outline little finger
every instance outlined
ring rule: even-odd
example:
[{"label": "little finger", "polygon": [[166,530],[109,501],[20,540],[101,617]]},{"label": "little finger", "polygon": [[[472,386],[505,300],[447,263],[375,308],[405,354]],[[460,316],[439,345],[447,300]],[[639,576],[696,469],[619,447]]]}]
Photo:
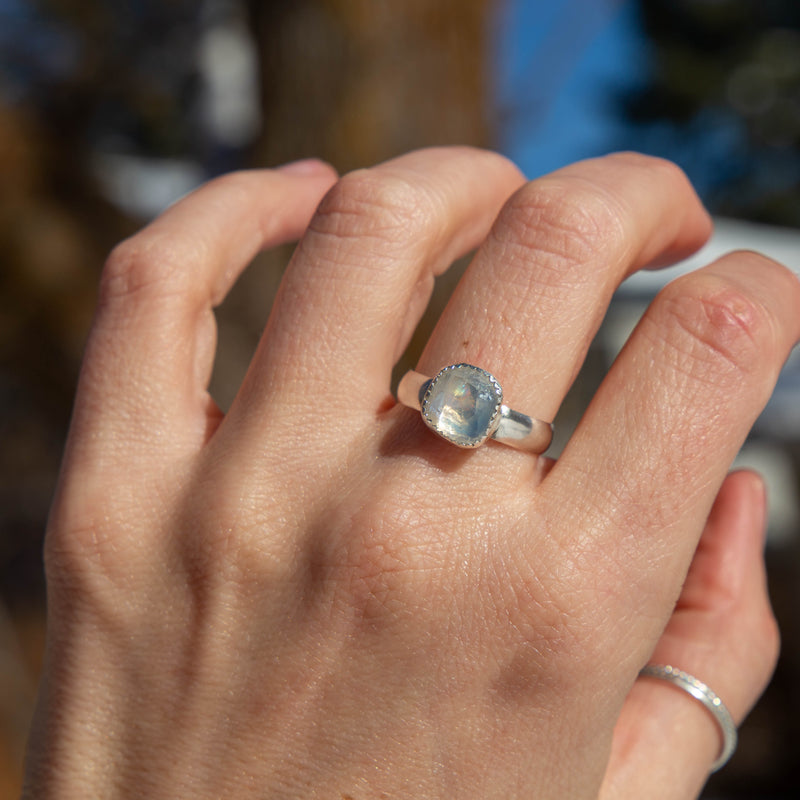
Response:
[{"label": "little finger", "polygon": [[[763,690],[775,665],[778,648],[778,634],[767,596],[763,553],[765,506],[763,484],[753,473],[734,473],[725,481],[713,508],[675,610],[650,659],[652,663],[673,665],[695,676],[716,691],[738,725]],[[707,778],[712,761],[718,757],[723,742],[719,725],[699,702],[669,684],[649,678],[636,681],[624,705],[615,730],[610,761],[599,800],[621,800],[646,796],[655,800],[681,800],[698,795]]]}]

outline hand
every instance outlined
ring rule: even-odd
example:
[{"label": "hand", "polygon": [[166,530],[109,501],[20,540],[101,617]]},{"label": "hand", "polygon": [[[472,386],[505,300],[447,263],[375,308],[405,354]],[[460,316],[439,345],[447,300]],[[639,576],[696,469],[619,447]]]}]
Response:
[{"label": "hand", "polygon": [[[196,191],[114,252],[106,266],[46,546],[50,617],[45,675],[29,754],[26,797],[271,798],[684,798],[698,792],[719,749],[719,732],[699,704],[659,682],[635,680],[646,661],[670,662],[710,683],[740,721],[769,679],[778,641],[766,598],[761,557],[764,499],[756,476],[726,473],[800,331],[800,284],[790,272],[755,254],[736,253],[671,284],[657,297],[604,382],[558,463],[493,443],[465,452],[438,438],[389,395],[390,376],[440,275],[456,257],[480,247],[424,351],[418,369],[426,375],[463,360],[496,374],[511,406],[548,420],[554,417],[619,282],[633,270],[686,256],[708,237],[710,222],[680,170],[662,161],[627,154],[581,163],[530,183],[498,155],[456,148],[422,151],[341,178],[317,162],[223,177]],[[258,249],[301,237],[252,365],[230,411],[223,416],[206,392],[215,345],[213,310]]]}]

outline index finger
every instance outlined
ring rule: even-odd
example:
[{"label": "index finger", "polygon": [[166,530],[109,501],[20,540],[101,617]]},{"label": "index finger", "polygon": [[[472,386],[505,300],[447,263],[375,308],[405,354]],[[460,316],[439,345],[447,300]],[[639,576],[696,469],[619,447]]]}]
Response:
[{"label": "index finger", "polygon": [[214,180],[182,199],[140,232],[117,247],[108,260],[102,276],[98,309],[87,347],[73,422],[73,431],[92,434],[72,438],[83,446],[111,441],[126,444],[126,459],[138,445],[148,450],[171,446],[188,438],[193,444],[202,433],[210,402],[205,391],[216,341],[212,308],[221,301],[240,272],[261,249],[300,237],[319,201],[336,176],[332,168],[319,162],[303,162],[282,168],[234,173]]}]

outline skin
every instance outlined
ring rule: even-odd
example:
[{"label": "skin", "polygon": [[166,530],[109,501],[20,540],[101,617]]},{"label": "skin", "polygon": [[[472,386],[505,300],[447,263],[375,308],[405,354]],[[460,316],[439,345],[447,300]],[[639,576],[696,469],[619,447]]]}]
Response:
[{"label": "skin", "polygon": [[[228,176],[197,190],[116,250],[107,261],[46,545],[50,616],[45,674],[29,752],[25,798],[277,798],[686,798],[698,795],[721,743],[712,719],[695,701],[662,682],[635,679],[646,662],[672,663],[708,682],[740,722],[769,680],[779,641],[766,594],[763,564],[764,492],[757,475],[726,473],[800,333],[800,284],[788,270],[753,253],[734,253],[661,291],[614,365],[558,463],[492,443],[467,453],[439,439],[389,394],[391,370],[423,311],[435,278],[460,254],[479,248],[417,365],[426,374],[463,360],[495,373],[511,406],[551,420],[574,378],[615,288],[633,270],[671,262],[697,249],[711,232],[709,219],[681,171],[666,162],[626,153],[585,162],[529,183],[500,155],[461,148],[421,151],[340,178],[318,161]],[[213,311],[257,250],[300,238],[254,360],[230,410],[223,416],[207,393],[215,340]]]}]

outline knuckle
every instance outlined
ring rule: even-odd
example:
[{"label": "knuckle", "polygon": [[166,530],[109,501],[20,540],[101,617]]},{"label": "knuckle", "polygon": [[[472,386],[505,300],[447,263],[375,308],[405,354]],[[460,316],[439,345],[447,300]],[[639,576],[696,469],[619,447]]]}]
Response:
[{"label": "knuckle", "polygon": [[108,624],[124,624],[130,610],[119,598],[127,595],[135,596],[140,588],[139,583],[148,571],[149,548],[123,523],[114,522],[104,511],[88,512],[53,523],[47,533],[44,548],[44,566],[48,584],[56,602],[63,609],[79,608]]},{"label": "knuckle", "polygon": [[621,165],[629,166],[652,174],[654,178],[673,183],[689,184],[689,180],[682,168],[672,161],[659,157],[631,151],[619,151],[606,157],[611,161],[617,162]]},{"label": "knuckle", "polygon": [[201,586],[221,580],[243,588],[250,586],[257,587],[284,585],[290,578],[294,559],[281,529],[272,521],[266,511],[260,510],[258,514],[241,517],[216,515],[204,524],[200,533],[188,548],[183,549],[181,561],[190,585]]},{"label": "knuckle", "polygon": [[323,199],[309,227],[310,231],[336,238],[370,240],[385,244],[406,245],[410,241],[432,227],[433,198],[427,190],[396,175],[386,175],[379,172],[365,169],[350,173],[342,177]]},{"label": "knuckle", "polygon": [[678,353],[693,377],[716,383],[728,376],[734,380],[759,371],[764,363],[764,352],[769,352],[772,335],[772,326],[764,308],[756,301],[737,287],[722,279],[709,277],[697,279],[691,277],[679,279],[665,289],[655,303],[656,324],[663,324],[663,335],[668,344]]},{"label": "knuckle", "polygon": [[259,182],[259,170],[237,170],[214,177],[205,184],[205,190],[212,189],[221,196],[225,197],[239,195],[246,198],[252,195],[254,182]]},{"label": "knuckle", "polygon": [[424,600],[432,595],[432,586],[439,573],[439,564],[433,547],[420,534],[422,523],[405,509],[399,509],[391,503],[373,504],[349,519],[346,529],[327,539],[329,549],[326,559],[334,588],[334,602],[359,627],[376,630],[408,618],[418,619],[425,613]]},{"label": "knuckle", "polygon": [[[624,235],[620,206],[607,194],[585,185],[576,187],[576,180],[553,175],[528,184],[513,196],[503,209],[491,234],[502,246],[507,256],[517,261],[523,267],[520,271],[539,282],[560,287],[571,285],[578,287],[596,279],[597,270],[585,268],[597,259],[597,253],[609,249],[617,250]],[[526,268],[534,259],[538,267],[535,271]]]},{"label": "knuckle", "polygon": [[185,264],[193,263],[201,257],[198,243],[182,241],[176,236],[156,235],[152,233],[142,232],[116,246],[106,261],[101,278],[100,289],[100,304],[133,298],[170,295],[185,295],[198,283],[190,280]]},{"label": "knuckle", "polygon": [[190,584],[198,586],[210,581],[221,580],[232,585],[275,585],[285,580],[297,555],[291,537],[292,518],[280,504],[290,490],[288,485],[295,474],[287,465],[283,464],[285,482],[281,483],[278,476],[268,473],[242,458],[233,469],[227,462],[213,465],[206,475],[192,487],[185,505],[191,511],[193,533],[186,547],[181,548],[180,561]]},{"label": "knuckle", "polygon": [[117,571],[109,565],[107,557],[109,549],[102,544],[105,536],[102,530],[92,524],[87,524],[47,533],[44,548],[44,566],[49,585],[68,587],[73,597],[96,596],[98,588],[107,582],[106,576]]}]

